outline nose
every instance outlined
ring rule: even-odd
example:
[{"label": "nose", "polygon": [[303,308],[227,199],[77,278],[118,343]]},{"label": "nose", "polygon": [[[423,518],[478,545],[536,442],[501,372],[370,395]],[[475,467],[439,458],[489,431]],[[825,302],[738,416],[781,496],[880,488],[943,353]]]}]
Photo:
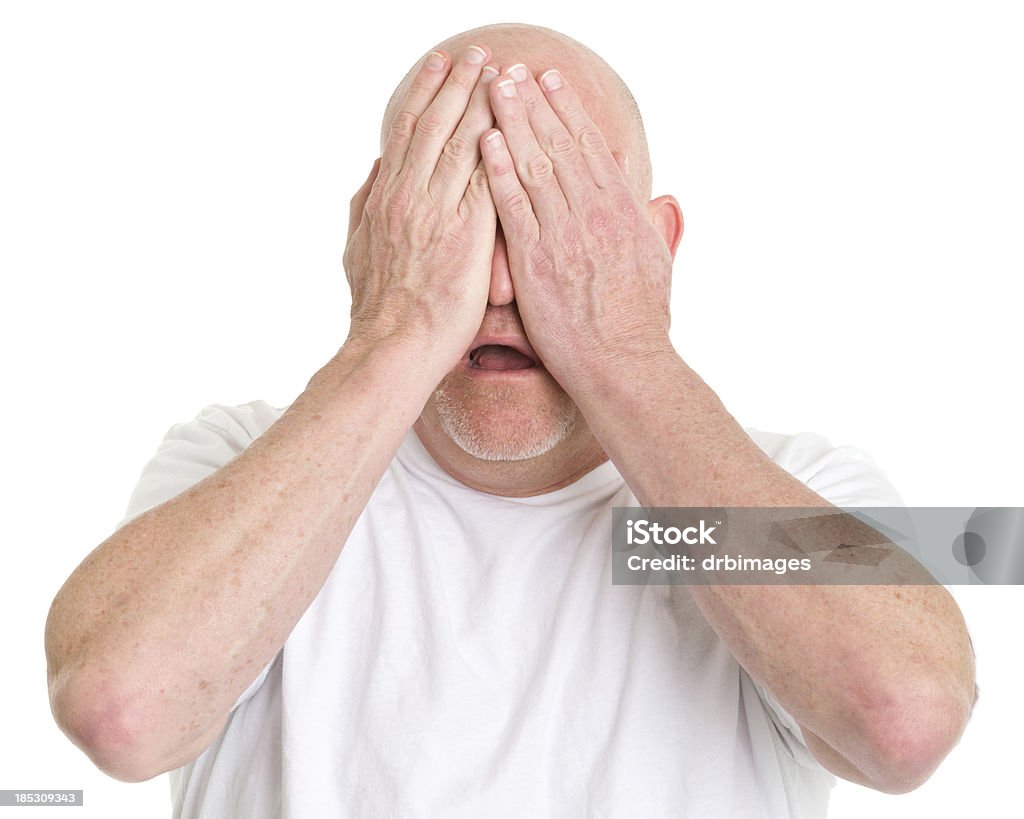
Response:
[{"label": "nose", "polygon": [[490,287],[489,292],[489,304],[498,307],[510,304],[515,300],[514,290],[509,268],[506,242],[500,224],[498,224],[494,250],[492,258]]}]

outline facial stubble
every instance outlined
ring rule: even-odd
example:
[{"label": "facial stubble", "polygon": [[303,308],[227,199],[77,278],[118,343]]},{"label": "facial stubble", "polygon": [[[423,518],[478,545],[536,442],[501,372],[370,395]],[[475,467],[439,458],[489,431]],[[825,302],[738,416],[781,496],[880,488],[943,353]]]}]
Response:
[{"label": "facial stubble", "polygon": [[459,447],[473,457],[488,461],[524,461],[547,453],[570,436],[579,422],[580,414],[574,402],[553,381],[549,384],[496,383],[480,381],[453,373],[443,380],[433,394],[432,401],[443,430]]}]

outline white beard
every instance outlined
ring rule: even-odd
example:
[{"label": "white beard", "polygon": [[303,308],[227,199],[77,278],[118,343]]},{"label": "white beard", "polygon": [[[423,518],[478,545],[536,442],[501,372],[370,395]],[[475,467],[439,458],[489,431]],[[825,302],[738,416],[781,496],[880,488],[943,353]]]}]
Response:
[{"label": "white beard", "polygon": [[[536,400],[528,406],[518,406],[525,401],[517,389],[508,386],[489,387],[481,394],[469,395],[452,390],[446,378],[434,392],[432,399],[443,430],[460,448],[473,457],[488,461],[524,461],[547,453],[567,438],[575,429],[580,417],[579,409],[565,393],[545,396],[547,400],[539,406]],[[464,389],[471,391],[477,386],[463,382]]]}]

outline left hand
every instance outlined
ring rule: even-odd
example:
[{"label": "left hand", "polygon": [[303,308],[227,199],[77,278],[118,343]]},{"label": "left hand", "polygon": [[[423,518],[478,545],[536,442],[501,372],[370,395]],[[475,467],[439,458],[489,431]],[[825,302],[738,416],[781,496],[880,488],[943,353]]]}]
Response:
[{"label": "left hand", "polygon": [[605,374],[629,372],[629,363],[673,349],[668,338],[672,252],[626,180],[604,138],[564,76],[552,69],[541,76],[545,89],[523,68],[495,78],[489,90],[498,129],[484,134],[480,150],[507,245],[510,275],[526,333],[547,369],[575,400],[587,391],[592,378]]}]

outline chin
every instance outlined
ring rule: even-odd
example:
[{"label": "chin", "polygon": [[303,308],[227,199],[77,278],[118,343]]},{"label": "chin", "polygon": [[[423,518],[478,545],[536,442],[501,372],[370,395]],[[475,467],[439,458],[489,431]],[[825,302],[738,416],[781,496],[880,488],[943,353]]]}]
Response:
[{"label": "chin", "polygon": [[462,451],[481,460],[499,462],[520,462],[545,455],[571,436],[578,426],[581,417],[578,409],[566,393],[549,377],[546,384],[485,384],[451,374],[436,389],[430,401],[443,431]]}]

